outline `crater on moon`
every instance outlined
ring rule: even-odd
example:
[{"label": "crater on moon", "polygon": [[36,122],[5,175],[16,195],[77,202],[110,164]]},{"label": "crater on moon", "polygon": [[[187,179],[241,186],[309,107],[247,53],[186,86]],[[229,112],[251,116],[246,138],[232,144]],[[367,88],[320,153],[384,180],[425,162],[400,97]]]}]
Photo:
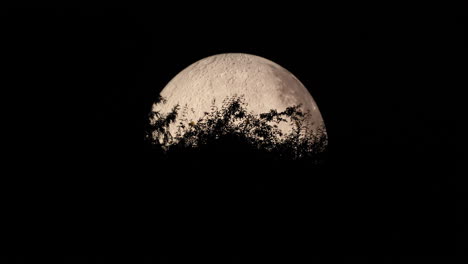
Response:
[{"label": "crater on moon", "polygon": [[[247,110],[254,114],[266,113],[275,108],[279,112],[283,111],[288,107],[299,105],[301,110],[309,113],[308,126],[312,132],[324,127],[324,123],[320,112],[314,100],[309,92],[295,76],[284,68],[274,62],[258,56],[240,53],[227,53],[208,57],[194,63],[183,70],[172,79],[161,92],[161,96],[166,99],[165,103],[153,104],[153,111],[165,114],[170,113],[174,106],[178,105],[182,108],[186,106],[189,110],[186,115],[187,123],[201,119],[205,112],[209,112],[214,102],[215,106],[221,107],[224,99],[234,96],[243,96],[247,105]],[[176,120],[170,130],[175,131],[175,127],[181,120]],[[282,126],[282,130],[287,133],[290,128]]]}]

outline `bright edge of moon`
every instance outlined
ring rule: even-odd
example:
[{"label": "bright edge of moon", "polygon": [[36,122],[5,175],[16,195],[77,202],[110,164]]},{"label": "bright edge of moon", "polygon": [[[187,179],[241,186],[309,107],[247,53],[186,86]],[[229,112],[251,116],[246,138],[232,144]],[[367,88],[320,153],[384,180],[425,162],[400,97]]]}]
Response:
[{"label": "bright edge of moon", "polygon": [[[174,77],[159,94],[167,101],[153,105],[153,111],[163,114],[168,114],[177,104],[182,108],[187,108],[185,123],[195,122],[204,116],[205,112],[210,112],[211,106],[221,107],[224,99],[234,96],[243,96],[247,105],[247,110],[253,114],[268,113],[271,109],[275,109],[279,112],[283,111],[288,107],[299,105],[301,110],[308,113],[307,127],[311,133],[317,133],[321,127],[323,133],[326,133],[324,122],[316,103],[307,89],[292,73],[274,62],[258,56],[241,53],[226,53],[212,56],[202,59],[190,65]],[[170,134],[176,134],[177,126],[182,120],[176,120],[169,128]],[[279,128],[285,133],[289,133],[293,127],[288,124],[280,124]]]}]

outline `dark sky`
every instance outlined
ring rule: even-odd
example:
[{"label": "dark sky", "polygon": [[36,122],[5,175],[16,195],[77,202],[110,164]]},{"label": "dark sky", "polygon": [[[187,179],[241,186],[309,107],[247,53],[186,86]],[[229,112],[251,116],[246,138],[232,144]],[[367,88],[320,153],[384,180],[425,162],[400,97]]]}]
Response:
[{"label": "dark sky", "polygon": [[[50,232],[65,235],[57,240],[72,243],[72,251],[85,244],[104,244],[125,247],[129,242],[116,242],[120,238],[134,240],[146,245],[157,228],[139,219],[146,217],[155,221],[161,217],[147,212],[153,210],[152,194],[147,179],[168,174],[158,169],[163,162],[151,159],[144,147],[143,128],[153,100],[169,80],[191,63],[210,55],[226,52],[243,52],[262,56],[288,69],[308,88],[320,108],[328,130],[330,143],[330,160],[325,174],[331,198],[321,198],[325,207],[336,207],[346,213],[335,215],[345,220],[333,235],[352,246],[348,251],[364,255],[375,251],[373,240],[386,246],[377,252],[388,255],[462,255],[466,245],[460,237],[466,234],[466,206],[461,196],[467,191],[460,181],[461,153],[456,136],[460,126],[455,91],[463,89],[458,77],[462,74],[461,57],[465,51],[463,18],[458,8],[365,6],[307,6],[262,8],[238,5],[219,7],[219,11],[187,6],[182,14],[177,6],[152,9],[19,9],[2,11],[8,55],[8,75],[13,79],[10,90],[19,95],[20,118],[14,118],[14,123],[23,125],[17,157],[42,157],[44,161],[34,158],[30,166],[21,166],[22,178],[14,178],[12,184],[22,195],[15,196],[12,211],[24,208],[18,216],[19,223],[28,226],[31,218],[44,218],[44,222],[34,219],[30,233],[16,233],[16,238],[33,234],[46,235],[40,229],[54,221],[60,222]],[[26,167],[46,171],[40,179],[27,172]],[[347,247],[339,243],[328,250],[342,253]]]}]

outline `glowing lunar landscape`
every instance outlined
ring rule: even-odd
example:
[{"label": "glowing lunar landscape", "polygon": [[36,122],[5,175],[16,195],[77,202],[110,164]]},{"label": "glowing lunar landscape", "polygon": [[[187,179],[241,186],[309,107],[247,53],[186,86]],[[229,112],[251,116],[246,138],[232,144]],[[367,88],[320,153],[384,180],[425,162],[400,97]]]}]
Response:
[{"label": "glowing lunar landscape", "polygon": [[[308,129],[312,133],[320,128],[324,128],[324,123],[320,112],[312,96],[300,81],[291,73],[279,65],[267,59],[253,55],[238,53],[228,53],[207,57],[189,66],[174,77],[162,91],[160,95],[166,100],[162,103],[153,104],[153,111],[163,114],[167,114],[177,105],[187,109],[183,120],[178,115],[178,120],[171,125],[170,132],[175,133],[177,124],[195,122],[204,116],[213,106],[221,107],[224,99],[234,96],[244,97],[248,112],[255,114],[266,113],[273,109],[280,112],[291,106],[300,105],[300,110],[308,114],[307,123]],[[288,134],[292,127],[288,124],[280,124],[279,128]]]}]

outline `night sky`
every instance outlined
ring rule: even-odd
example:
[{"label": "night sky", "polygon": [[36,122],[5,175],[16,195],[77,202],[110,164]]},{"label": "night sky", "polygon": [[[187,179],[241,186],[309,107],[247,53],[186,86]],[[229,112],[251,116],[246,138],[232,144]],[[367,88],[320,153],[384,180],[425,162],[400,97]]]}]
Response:
[{"label": "night sky", "polygon": [[[108,263],[127,250],[143,250],[128,259],[135,263],[170,263],[176,259],[246,263],[276,259],[276,248],[297,250],[283,258],[286,264],[294,258],[312,260],[313,250],[333,256],[346,254],[345,260],[356,260],[360,263],[395,263],[414,260],[409,256],[442,256],[441,260],[462,257],[467,248],[466,188],[461,179],[462,154],[456,135],[461,125],[455,91],[460,90],[461,58],[466,49],[462,14],[458,8],[363,6],[309,6],[261,8],[234,4],[213,9],[185,6],[183,13],[177,12],[178,6],[139,10],[117,9],[17,9],[1,11],[9,67],[6,74],[12,78],[11,90],[20,97],[21,115],[13,121],[24,126],[16,155],[22,159],[18,175],[12,175],[7,217],[12,219],[10,245],[24,257],[7,259],[14,263],[31,263],[42,254],[30,254],[29,248],[48,248],[45,260],[61,263],[61,254],[69,255],[63,263]],[[239,202],[208,204],[224,191],[216,182],[204,181],[205,198],[199,198],[194,190],[187,192],[188,185],[197,181],[178,174],[179,168],[193,165],[155,160],[143,139],[143,130],[153,101],[168,81],[190,64],[205,57],[223,52],[243,52],[265,57],[288,69],[309,89],[322,113],[329,135],[329,158],[324,169],[314,175],[305,171],[291,175],[285,168],[271,178],[285,178],[284,186],[254,183]],[[232,228],[240,219],[257,223],[259,227],[246,224],[243,229]],[[248,214],[237,207],[249,200]],[[159,179],[175,178],[167,188]],[[238,178],[260,177],[247,171]],[[108,257],[82,257],[90,252]],[[196,251],[195,255],[181,253],[186,248]],[[224,208],[224,214],[215,213],[218,207]],[[178,219],[169,221],[168,214]]]}]

